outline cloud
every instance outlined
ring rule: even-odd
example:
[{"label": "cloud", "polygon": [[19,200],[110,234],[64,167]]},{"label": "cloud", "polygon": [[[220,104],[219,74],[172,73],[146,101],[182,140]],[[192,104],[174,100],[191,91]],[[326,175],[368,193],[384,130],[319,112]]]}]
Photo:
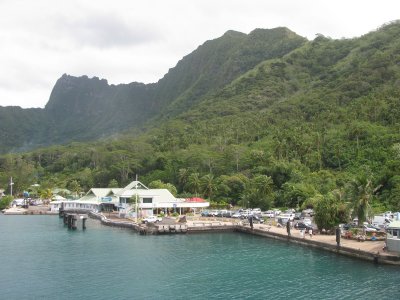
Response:
[{"label": "cloud", "polygon": [[115,15],[103,14],[97,14],[88,16],[76,18],[70,18],[66,16],[54,19],[55,28],[60,32],[63,38],[68,38],[77,45],[82,46],[87,46],[103,48],[132,46],[155,42],[161,38],[161,34],[148,24],[138,23],[132,22],[129,24]]},{"label": "cloud", "polygon": [[71,0],[65,1],[43,0],[28,1],[24,0],[0,0],[0,105],[19,105],[23,107],[44,106],[57,79],[65,73],[77,76],[84,75],[102,77],[115,84],[136,81],[148,83],[157,81],[184,56],[190,53],[207,40],[214,39],[231,29],[247,33],[256,28],[270,28],[284,26],[312,40],[317,33],[335,38],[359,36],[397,18],[400,5],[399,0],[382,0],[378,2],[374,0],[357,1],[305,0],[231,0],[227,1],[217,0],[152,0],[140,1],[118,0]]}]

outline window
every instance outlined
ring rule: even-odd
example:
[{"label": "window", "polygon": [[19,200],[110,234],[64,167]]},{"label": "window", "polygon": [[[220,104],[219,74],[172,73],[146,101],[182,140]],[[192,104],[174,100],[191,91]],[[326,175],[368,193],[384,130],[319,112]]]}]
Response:
[{"label": "window", "polygon": [[143,203],[152,203],[152,198],[143,198]]}]

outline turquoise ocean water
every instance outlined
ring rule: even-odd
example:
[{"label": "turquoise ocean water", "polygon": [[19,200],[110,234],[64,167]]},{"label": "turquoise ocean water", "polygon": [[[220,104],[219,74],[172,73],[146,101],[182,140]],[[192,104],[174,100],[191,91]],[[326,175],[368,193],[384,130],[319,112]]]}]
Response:
[{"label": "turquoise ocean water", "polygon": [[107,227],[94,220],[89,220],[87,230],[71,231],[64,227],[62,220],[55,216],[0,216],[0,299],[400,299],[400,267],[376,265],[366,262],[279,241],[237,233],[222,233],[150,236],[141,236],[129,230]]}]

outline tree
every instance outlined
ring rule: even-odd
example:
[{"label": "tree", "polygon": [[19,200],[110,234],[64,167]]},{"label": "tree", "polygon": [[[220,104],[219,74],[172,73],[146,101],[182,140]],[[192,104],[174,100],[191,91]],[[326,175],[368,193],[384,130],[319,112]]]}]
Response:
[{"label": "tree", "polygon": [[81,191],[82,190],[80,185],[78,181],[76,180],[72,180],[68,185],[68,189],[72,191],[74,193],[76,198],[78,198],[79,195]]},{"label": "tree", "polygon": [[302,182],[298,183],[286,182],[283,186],[283,198],[287,207],[301,207],[305,201],[306,201],[310,198],[316,195],[316,192],[313,186],[307,183]]},{"label": "tree", "polygon": [[264,210],[269,209],[272,205],[274,197],[273,196],[273,181],[271,177],[264,175],[258,175],[247,182],[245,189],[242,195],[242,202],[244,206],[249,207],[258,207]]},{"label": "tree", "polygon": [[191,175],[190,173],[188,180],[187,185],[189,189],[189,191],[193,193],[194,193],[197,197],[200,190],[201,184],[200,180],[199,173],[192,173]]},{"label": "tree", "polygon": [[211,199],[213,195],[216,190],[216,186],[214,178],[215,177],[211,174],[207,174],[202,177],[200,181],[200,186],[205,197]]},{"label": "tree", "polygon": [[238,174],[229,176],[225,175],[220,176],[217,181],[216,195],[220,199],[222,199],[234,205],[236,204],[241,197],[245,187],[245,183],[247,179],[244,175]]},{"label": "tree", "polygon": [[322,200],[321,198],[314,207],[315,213],[314,221],[320,229],[332,230],[335,226],[339,224],[339,203],[333,194],[329,192],[329,194],[322,196]]},{"label": "tree", "polygon": [[352,216],[358,218],[358,226],[361,226],[367,219],[367,218],[371,216],[371,206],[373,194],[373,190],[372,183],[371,179],[365,175],[361,175],[356,178],[350,182],[348,193],[349,198],[351,202],[351,206],[353,210]]},{"label": "tree", "polygon": [[186,168],[180,168],[178,172],[178,178],[179,184],[181,188],[182,192],[188,181],[190,174],[188,169]]},{"label": "tree", "polygon": [[43,202],[47,202],[51,201],[51,200],[53,196],[52,190],[50,189],[45,189],[40,191],[40,198],[45,201]]},{"label": "tree", "polygon": [[112,181],[111,179],[108,185],[109,188],[118,188],[119,185],[116,179],[112,179]]},{"label": "tree", "polygon": [[148,187],[152,189],[166,189],[170,191],[175,197],[177,193],[177,190],[175,186],[173,184],[169,183],[165,183],[160,180],[156,180],[149,183]]},{"label": "tree", "polygon": [[1,197],[0,200],[0,210],[2,210],[10,206],[10,205],[14,198],[12,196],[8,195],[8,196]]}]

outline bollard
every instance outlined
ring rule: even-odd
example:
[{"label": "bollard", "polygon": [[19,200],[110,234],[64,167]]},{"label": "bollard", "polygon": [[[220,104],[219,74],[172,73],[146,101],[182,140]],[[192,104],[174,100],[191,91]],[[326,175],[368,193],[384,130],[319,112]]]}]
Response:
[{"label": "bollard", "polygon": [[67,223],[69,230],[71,228],[72,224],[72,216],[68,214],[67,217]]},{"label": "bollard", "polygon": [[336,240],[337,246],[339,249],[340,245],[341,231],[341,230],[338,226],[336,229]]},{"label": "bollard", "polygon": [[77,215],[72,215],[71,218],[72,219],[71,222],[71,228],[74,230],[78,229],[77,228]]},{"label": "bollard", "polygon": [[82,229],[85,230],[86,228],[85,221],[86,223],[86,218],[83,218],[82,221]]}]

